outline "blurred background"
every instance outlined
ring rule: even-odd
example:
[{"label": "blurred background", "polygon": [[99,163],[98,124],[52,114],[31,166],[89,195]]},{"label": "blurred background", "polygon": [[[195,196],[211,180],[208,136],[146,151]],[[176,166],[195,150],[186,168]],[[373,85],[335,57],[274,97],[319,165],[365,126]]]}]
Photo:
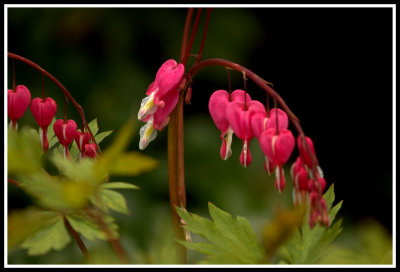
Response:
[{"label": "blurred background", "polygon": [[[304,132],[313,139],[317,155],[329,186],[335,183],[336,201],[345,200],[338,216],[343,218],[343,232],[332,249],[342,253],[326,261],[333,263],[347,262],[364,263],[372,262],[370,248],[379,248],[379,243],[391,243],[393,202],[392,195],[393,119],[392,96],[392,8],[213,8],[202,58],[224,58],[241,64],[273,84],[275,89],[301,121]],[[178,61],[187,8],[7,8],[7,50],[34,61],[56,77],[82,106],[88,121],[98,117],[100,131],[118,130],[132,114],[136,115],[146,91],[161,64],[170,57]],[[235,138],[233,142],[233,155],[228,161],[222,161],[219,156],[220,142],[219,133],[208,112],[208,99],[214,90],[229,88],[226,70],[220,67],[212,67],[199,72],[194,79],[191,105],[185,106],[184,134],[185,138],[185,170],[188,210],[207,217],[207,203],[211,202],[225,211],[248,218],[257,234],[279,206],[290,207],[292,187],[290,178],[284,194],[279,195],[274,186],[274,178],[264,173],[264,157],[255,139],[250,146],[254,162],[245,170],[239,163],[241,141]],[[119,224],[122,242],[135,263],[166,263],[173,252],[167,176],[167,129],[164,129],[143,153],[159,160],[159,167],[151,172],[125,180],[141,187],[140,191],[122,191],[127,200],[131,216],[115,214]],[[81,254],[75,244],[71,243],[66,249],[39,257],[29,257],[24,250],[14,249],[9,252],[9,263],[83,263]],[[41,96],[42,78],[40,73],[23,63],[15,62],[16,83],[26,85],[34,97]],[[116,260],[106,242],[88,243],[88,247],[99,263],[112,263]],[[8,200],[9,211],[20,209],[32,204],[32,200],[15,188],[9,185]],[[54,98],[59,105],[56,117],[60,119],[63,115],[63,95],[54,83],[46,78],[45,85],[46,96]],[[249,80],[246,87],[252,98],[265,102],[265,93]],[[204,9],[192,53],[196,53],[199,47],[206,16]],[[230,73],[232,90],[243,87],[242,75],[233,71]],[[138,121],[137,131],[128,150],[138,150],[139,130],[142,123]],[[32,114],[25,114],[19,123],[36,127]],[[79,116],[70,104],[67,117],[75,119],[80,127]],[[8,60],[8,88],[12,88],[12,63]],[[367,251],[362,257],[349,254],[346,250]],[[101,143],[102,150],[114,139],[114,134]],[[202,257],[190,251],[189,258],[193,263]],[[297,154],[295,150],[287,167],[294,161]]]}]

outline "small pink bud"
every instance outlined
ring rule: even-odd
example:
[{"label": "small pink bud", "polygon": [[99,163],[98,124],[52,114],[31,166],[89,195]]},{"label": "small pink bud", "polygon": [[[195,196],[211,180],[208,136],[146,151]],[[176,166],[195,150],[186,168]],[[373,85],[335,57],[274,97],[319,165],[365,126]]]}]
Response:
[{"label": "small pink bud", "polygon": [[53,128],[55,133],[55,134],[59,140],[60,143],[65,147],[67,146],[73,141],[76,134],[77,129],[77,125],[75,121],[73,120],[69,120],[65,123],[63,119],[58,119],[54,124]]},{"label": "small pink bud", "polygon": [[84,149],[84,151],[83,156],[86,157],[95,158],[97,154],[97,147],[95,143],[90,143],[92,144],[85,144]]},{"label": "small pink bud", "polygon": [[8,115],[14,125],[17,121],[17,120],[21,118],[25,112],[31,100],[31,96],[30,92],[26,86],[22,85],[18,85],[15,91],[9,89],[8,92],[7,98],[8,110]]},{"label": "small pink bud", "polygon": [[[297,139],[297,145],[299,150],[300,156],[303,162],[310,168],[312,168],[312,161],[311,156],[306,147],[304,143],[301,139],[301,135],[299,135]],[[315,151],[313,143],[311,139],[311,138],[305,136],[305,141],[307,142],[311,152],[315,155]]]},{"label": "small pink bud", "polygon": [[50,124],[55,115],[57,110],[57,106],[54,100],[53,99],[48,97],[44,99],[37,97],[32,100],[30,107],[32,113],[36,121],[42,129],[47,128]]},{"label": "small pink bud", "polygon": [[76,133],[74,137],[76,143],[81,153],[83,153],[84,149],[84,146],[90,142],[91,141],[91,137],[89,132],[85,132],[83,133],[80,131],[76,131]]}]

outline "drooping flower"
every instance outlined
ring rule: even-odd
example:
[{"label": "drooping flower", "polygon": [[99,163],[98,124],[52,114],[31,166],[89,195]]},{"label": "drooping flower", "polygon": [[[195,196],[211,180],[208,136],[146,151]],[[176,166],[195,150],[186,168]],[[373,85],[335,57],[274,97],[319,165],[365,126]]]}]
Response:
[{"label": "drooping flower", "polygon": [[76,134],[77,129],[77,125],[75,121],[73,120],[67,120],[67,122],[63,122],[65,121],[61,119],[58,119],[54,124],[53,128],[55,133],[55,134],[59,140],[59,141],[64,147],[64,155],[69,158],[69,154],[68,145],[72,143]]},{"label": "drooping flower", "polygon": [[309,176],[308,172],[305,167],[304,164],[299,156],[293,164],[290,171],[291,177],[294,183],[293,193],[294,199],[294,203],[297,204],[304,203],[306,199],[308,191],[310,190],[309,183]]},{"label": "drooping flower", "polygon": [[253,137],[254,139],[254,133],[251,126],[251,116],[259,111],[265,111],[263,104],[255,100],[248,102],[246,97],[245,103],[240,101],[234,101],[230,103],[228,107],[226,112],[229,123],[236,136],[242,140],[243,144],[242,151],[240,157],[240,161],[243,166],[246,167],[251,164],[252,158],[249,147],[250,142]]},{"label": "drooping flower", "polygon": [[85,144],[84,147],[83,157],[87,157],[94,158],[97,156],[97,145],[95,143],[91,143],[89,144]]},{"label": "drooping flower", "polygon": [[259,143],[264,154],[272,164],[276,166],[275,171],[276,178],[275,183],[278,192],[282,192],[284,190],[286,183],[283,172],[282,165],[287,162],[294,148],[295,144],[295,140],[293,135],[291,131],[287,129],[283,129],[277,130],[274,128],[269,128],[260,135]]},{"label": "drooping flower", "polygon": [[328,227],[330,223],[327,206],[325,199],[319,194],[316,192],[311,192],[309,195],[309,203],[310,207],[309,222],[310,228],[314,227],[316,223],[319,223],[327,227]]},{"label": "drooping flower", "polygon": [[177,64],[175,60],[171,59],[165,62],[159,69],[156,75],[155,81],[151,83],[146,93],[148,95],[142,100],[138,115],[138,119],[147,123],[140,129],[140,136],[139,147],[142,151],[156,137],[157,131],[161,131],[169,122],[169,116],[175,107],[179,99],[178,87],[182,79],[184,72],[184,68],[183,64]]},{"label": "drooping flower", "polygon": [[77,145],[81,155],[80,155],[82,158],[84,151],[85,145],[90,143],[89,142],[91,141],[91,137],[89,132],[84,132],[84,133],[80,131],[76,131],[76,133],[74,137],[75,141]]},{"label": "drooping flower", "polygon": [[16,128],[17,122],[23,115],[28,107],[31,100],[31,94],[29,90],[26,86],[22,85],[18,85],[15,90],[16,91],[8,89],[7,99],[8,113],[9,118],[11,119],[11,123],[14,128]]},{"label": "drooping flower", "polygon": [[48,149],[49,145],[47,137],[47,129],[55,115],[57,110],[57,107],[56,103],[53,99],[48,97],[43,99],[38,97],[31,101],[30,109],[36,121],[41,128],[40,135],[43,150],[45,153]]},{"label": "drooping flower", "polygon": [[[262,133],[270,128],[278,128],[279,130],[283,129],[287,129],[289,123],[287,114],[282,110],[278,108],[273,108],[269,113],[269,117],[266,111],[259,111],[252,116],[251,121],[251,126],[256,137],[260,142],[260,137]],[[274,172],[275,168],[274,163],[265,155],[265,160],[264,167],[266,172],[270,175]]]},{"label": "drooping flower", "polygon": [[[240,90],[236,90],[231,94],[224,90],[217,90],[211,95],[208,106],[210,114],[216,126],[221,132],[220,137],[222,141],[220,152],[221,158],[224,160],[228,159],[232,153],[231,146],[232,140],[233,130],[230,125],[227,116],[227,109],[231,102],[235,101],[244,102],[244,91]],[[251,101],[250,95],[246,94],[246,100]]]},{"label": "drooping flower", "polygon": [[[302,140],[302,138],[300,134],[297,139],[297,145],[299,150],[300,156],[302,160],[308,167],[308,168],[312,168],[312,159],[310,153],[309,153],[307,148]],[[311,138],[304,136],[305,140],[306,141],[311,152],[315,155],[315,151],[313,143],[311,139]]]}]

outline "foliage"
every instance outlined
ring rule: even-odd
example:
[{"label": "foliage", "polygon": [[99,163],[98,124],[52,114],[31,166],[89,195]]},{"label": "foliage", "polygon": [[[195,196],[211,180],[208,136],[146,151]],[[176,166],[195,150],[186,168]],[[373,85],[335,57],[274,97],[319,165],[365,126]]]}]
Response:
[{"label": "foliage", "polygon": [[[28,250],[28,255],[41,255],[53,250],[63,249],[71,240],[66,223],[68,222],[72,229],[90,241],[115,239],[118,235],[118,227],[114,219],[110,214],[110,209],[124,214],[129,214],[128,206],[123,195],[115,190],[126,189],[139,189],[138,186],[125,182],[110,182],[110,176],[135,176],[152,169],[157,166],[157,161],[149,157],[132,152],[123,152],[134,132],[134,125],[131,119],[123,127],[110,147],[95,159],[87,158],[80,158],[80,152],[75,142],[71,145],[70,152],[71,156],[70,160],[63,157],[62,149],[55,136],[51,125],[48,130],[48,136],[51,148],[45,155],[40,149],[39,136],[36,130],[23,127],[17,132],[12,130],[8,130],[8,176],[15,180],[17,186],[33,197],[38,204],[38,208],[30,207],[23,210],[9,214],[9,248],[14,248],[19,245]],[[110,135],[113,131],[99,132],[96,118],[88,124],[98,144],[106,137]],[[29,228],[14,227],[21,223],[29,223]]]},{"label": "foliage", "polygon": [[[278,260],[275,256],[277,251],[283,247],[288,251],[288,262],[295,264],[304,263],[311,264],[315,263],[326,253],[328,248],[341,231],[341,220],[336,221],[328,228],[318,225],[311,230],[305,216],[306,208],[303,206],[285,210],[283,209],[279,210],[274,218],[264,228],[262,234],[262,247],[248,221],[244,217],[237,216],[236,220],[228,213],[209,203],[209,212],[213,220],[212,221],[194,214],[190,214],[182,208],[177,208],[178,213],[185,222],[183,228],[200,235],[208,241],[195,243],[188,241],[178,241],[189,249],[195,250],[208,255],[208,259],[202,261],[203,264],[212,263],[237,264],[251,264],[268,263],[276,261],[281,263],[285,260]],[[329,214],[331,222],[333,222],[337,213],[341,207],[342,201],[332,207],[334,199],[334,190],[333,184],[328,191],[323,195],[329,208]],[[282,258],[282,253],[278,252],[278,257]]]}]

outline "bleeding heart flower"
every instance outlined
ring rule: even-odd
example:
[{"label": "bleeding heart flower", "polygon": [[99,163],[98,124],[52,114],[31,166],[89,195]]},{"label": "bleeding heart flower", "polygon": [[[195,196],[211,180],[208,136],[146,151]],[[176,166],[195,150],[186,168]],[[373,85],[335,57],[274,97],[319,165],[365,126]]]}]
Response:
[{"label": "bleeding heart flower", "polygon": [[254,135],[253,131],[251,127],[251,117],[259,111],[265,111],[264,105],[259,102],[255,100],[248,102],[246,98],[246,104],[242,102],[238,101],[234,101],[230,103],[226,111],[227,118],[232,129],[238,138],[240,138],[243,142],[243,146],[242,151],[240,157],[240,161],[243,166],[246,167],[250,164],[252,159],[249,147],[250,142]]},{"label": "bleeding heart flower", "polygon": [[35,119],[41,128],[47,128],[50,124],[55,115],[57,109],[57,105],[53,99],[48,97],[44,99],[37,97],[32,100],[30,108],[33,115]]},{"label": "bleeding heart flower", "polygon": [[325,199],[319,193],[315,192],[311,192],[309,195],[310,208],[310,212],[309,221],[310,228],[313,228],[317,222],[328,227],[330,223],[327,206]]},{"label": "bleeding heart flower", "polygon": [[92,144],[85,144],[84,149],[83,157],[86,157],[95,158],[97,154],[97,145],[94,143],[90,143]]},{"label": "bleeding heart flower", "polygon": [[59,141],[64,147],[64,152],[65,156],[69,158],[69,154],[68,145],[73,141],[76,134],[77,129],[77,125],[75,121],[73,120],[67,120],[67,122],[63,122],[65,121],[61,119],[58,119],[54,124],[53,128],[55,133],[55,134],[59,140]]},{"label": "bleeding heart flower", "polygon": [[278,122],[278,126],[279,130],[282,129],[287,129],[288,127],[289,122],[287,114],[282,110],[278,108],[274,108],[270,110],[269,117],[267,115],[266,111],[260,111],[252,117],[251,124],[254,133],[257,139],[260,137],[261,133],[269,129],[270,128],[275,128],[276,130],[277,120]]},{"label": "bleeding heart flower", "polygon": [[10,90],[9,88],[7,97],[8,107],[8,115],[11,120],[12,124],[13,127],[16,128],[17,120],[21,118],[25,112],[28,107],[31,100],[31,96],[30,92],[26,86],[22,85],[18,85],[15,90]]},{"label": "bleeding heart flower", "polygon": [[[306,147],[304,142],[300,139],[302,138],[300,134],[297,139],[297,143],[301,159],[311,170],[312,166],[312,161],[311,156]],[[315,155],[315,151],[313,143],[311,139],[311,138],[304,136],[306,142],[307,142],[311,152]]]},{"label": "bleeding heart flower", "polygon": [[48,149],[49,145],[47,137],[47,127],[51,124],[52,120],[56,114],[57,108],[56,102],[52,99],[48,97],[44,99],[37,97],[31,101],[30,109],[36,121],[39,125],[41,129],[40,133],[40,137],[42,145],[43,150],[45,153]]},{"label": "bleeding heart flower", "polygon": [[[227,116],[226,111],[229,105],[233,101],[244,102],[244,91],[238,89],[230,94],[224,90],[218,90],[213,93],[210,98],[208,106],[210,114],[214,122],[217,127],[221,132],[220,137],[222,141],[220,152],[221,158],[224,160],[228,159],[232,153],[231,147],[233,130],[230,126]],[[246,92],[246,100],[251,101],[250,97]]]},{"label": "bleeding heart flower", "polygon": [[292,179],[294,182],[293,195],[294,193],[294,203],[297,204],[303,203],[306,201],[306,197],[307,193],[310,189],[309,184],[309,175],[307,169],[306,169],[304,164],[299,156],[293,164],[290,171]]},{"label": "bleeding heart flower", "polygon": [[183,64],[177,64],[175,60],[171,59],[165,62],[159,69],[156,75],[155,81],[151,83],[146,93],[148,96],[143,99],[138,114],[138,119],[147,123],[140,129],[140,135],[139,148],[142,150],[158,135],[156,130],[161,131],[168,123],[170,114],[176,106],[179,99],[178,85],[181,83],[184,72],[184,68]]},{"label": "bleeding heart flower", "polygon": [[284,190],[286,183],[283,173],[282,165],[287,162],[294,148],[295,144],[295,140],[293,135],[290,130],[286,129],[282,129],[278,131],[274,128],[271,128],[265,131],[260,135],[259,142],[262,150],[267,158],[272,164],[276,166],[275,172],[276,176],[276,186],[279,192],[281,192]]},{"label": "bleeding heart flower", "polygon": [[79,150],[80,150],[81,154],[84,152],[84,146],[90,142],[91,141],[91,137],[89,132],[85,132],[83,133],[80,131],[76,131],[74,138]]}]

